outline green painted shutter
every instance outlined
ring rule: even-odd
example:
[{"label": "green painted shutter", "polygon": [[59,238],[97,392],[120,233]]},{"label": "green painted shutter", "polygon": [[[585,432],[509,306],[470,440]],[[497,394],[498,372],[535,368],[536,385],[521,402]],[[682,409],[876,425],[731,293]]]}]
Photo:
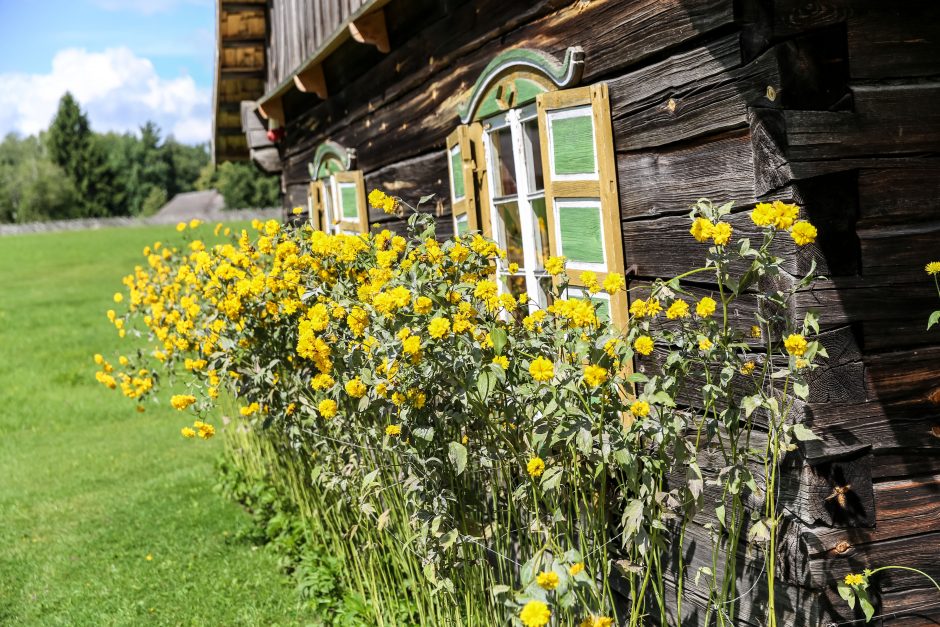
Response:
[{"label": "green painted shutter", "polygon": [[567,117],[552,117],[551,122],[552,154],[555,175],[567,175],[592,174],[596,171],[596,156],[591,108],[585,108],[583,114]]},{"label": "green painted shutter", "polygon": [[340,184],[340,191],[342,211],[343,219],[354,220],[358,219],[357,190],[355,184]]},{"label": "green painted shutter", "polygon": [[465,197],[465,183],[462,160],[460,152],[459,145],[450,150],[450,166],[452,181],[452,193],[454,201]]},{"label": "green painted shutter", "polygon": [[601,212],[599,206],[581,206],[559,203],[557,207],[561,253],[572,262],[581,263],[601,264],[605,262]]}]

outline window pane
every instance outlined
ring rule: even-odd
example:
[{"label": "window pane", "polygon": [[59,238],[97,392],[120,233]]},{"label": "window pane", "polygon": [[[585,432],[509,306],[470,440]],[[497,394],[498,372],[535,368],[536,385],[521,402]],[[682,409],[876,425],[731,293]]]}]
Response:
[{"label": "window pane", "polygon": [[538,124],[537,119],[527,121],[523,124],[524,140],[526,152],[527,168],[527,174],[529,178],[529,193],[533,193],[544,189],[544,181],[542,171],[542,163]]},{"label": "window pane", "polygon": [[580,206],[567,204],[557,206],[557,211],[562,252],[570,261],[574,262],[604,264],[604,248],[602,240],[600,206]]},{"label": "window pane", "polygon": [[550,255],[549,246],[546,205],[545,197],[532,199],[530,202],[533,212],[536,225],[536,255],[538,268],[544,268],[545,261]]},{"label": "window pane", "polygon": [[340,185],[342,213],[343,219],[358,219],[357,194],[356,184],[352,183],[348,184],[344,183]]},{"label": "window pane", "polygon": [[455,217],[455,231],[457,235],[462,236],[466,235],[469,231],[468,214],[462,214],[462,215]]},{"label": "window pane", "polygon": [[493,167],[495,176],[493,181],[495,197],[502,197],[514,195],[518,192],[515,177],[515,164],[512,143],[511,128],[507,126],[490,133],[493,150]]},{"label": "window pane", "polygon": [[500,245],[506,249],[508,263],[516,263],[522,266],[524,262],[523,251],[523,242],[518,202],[513,201],[497,204],[497,211],[500,224]]},{"label": "window pane", "polygon": [[452,181],[452,194],[454,200],[460,199],[465,196],[464,181],[464,175],[462,167],[462,163],[459,146],[455,146],[451,151],[450,158]]},{"label": "window pane", "polygon": [[593,131],[593,125],[590,108],[587,108],[584,115],[577,115],[569,117],[556,117],[550,118],[552,142],[553,168],[554,173],[564,175],[595,174],[595,161]]},{"label": "window pane", "polygon": [[504,289],[518,299],[519,295],[526,294],[526,278],[523,274],[509,275],[501,274]]}]

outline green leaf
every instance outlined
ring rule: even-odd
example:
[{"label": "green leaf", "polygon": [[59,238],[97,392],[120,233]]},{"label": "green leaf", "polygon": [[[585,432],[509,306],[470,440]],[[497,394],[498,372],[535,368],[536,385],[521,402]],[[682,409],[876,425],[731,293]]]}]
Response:
[{"label": "green leaf", "polygon": [[500,355],[507,342],[507,333],[505,329],[501,327],[495,327],[490,332],[490,336],[496,355]]},{"label": "green leaf", "polygon": [[563,468],[559,466],[553,466],[545,471],[540,480],[540,487],[546,492],[556,489],[560,484],[563,473]]},{"label": "green leaf", "polygon": [[801,399],[806,400],[809,395],[809,385],[803,382],[799,381],[794,381],[793,386],[794,393]]},{"label": "green leaf", "polygon": [[667,407],[675,407],[676,404],[672,397],[664,390],[660,390],[649,396],[651,403],[658,404]]},{"label": "green leaf", "polygon": [[848,601],[854,597],[854,592],[851,587],[846,584],[842,581],[840,581],[837,586],[837,590],[840,596],[843,600]]},{"label": "green leaf", "polygon": [[477,379],[477,389],[479,393],[481,401],[485,401],[490,394],[495,389],[496,383],[496,378],[489,367],[482,369]]},{"label": "green leaf", "polygon": [[639,531],[643,516],[644,507],[643,502],[637,499],[632,499],[625,509],[622,516],[622,520],[624,531],[624,535],[626,539],[633,537]]},{"label": "green leaf", "polygon": [[745,415],[749,418],[756,409],[761,406],[762,402],[762,397],[759,395],[752,395],[754,396],[749,396],[742,399],[742,405],[745,411]]},{"label": "green leaf", "polygon": [[576,438],[578,450],[586,455],[590,454],[593,448],[593,437],[590,429],[582,428],[578,431]]},{"label": "green leaf", "polygon": [[793,425],[793,436],[799,441],[822,440],[817,435],[813,433],[811,429],[800,423]]},{"label": "green leaf", "polygon": [[502,584],[492,586],[491,592],[493,596],[498,596],[505,593],[510,591],[510,586]]},{"label": "green leaf", "polygon": [[427,202],[431,201],[434,198],[435,194],[431,194],[423,196],[418,200],[417,206],[420,206]]},{"label": "green leaf", "polygon": [[940,321],[940,310],[932,312],[928,320],[927,330],[929,330],[936,324]]},{"label": "green leaf", "polygon": [[723,527],[725,526],[725,518],[726,514],[725,507],[723,504],[715,507],[715,512],[718,523]]},{"label": "green leaf", "polygon": [[455,467],[456,473],[458,476],[463,472],[467,464],[468,453],[465,446],[458,442],[450,442],[449,447],[448,458]]},{"label": "green leaf", "polygon": [[861,589],[857,592],[859,604],[865,616],[866,622],[870,622],[875,612],[875,608],[869,599],[866,591]]}]

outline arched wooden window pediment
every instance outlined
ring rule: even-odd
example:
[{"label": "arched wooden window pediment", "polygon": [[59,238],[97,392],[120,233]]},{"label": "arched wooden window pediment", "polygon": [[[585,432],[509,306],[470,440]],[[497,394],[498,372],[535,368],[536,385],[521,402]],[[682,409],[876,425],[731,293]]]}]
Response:
[{"label": "arched wooden window pediment", "polygon": [[311,180],[308,191],[308,210],[311,223],[315,229],[322,230],[329,233],[367,233],[369,228],[368,213],[363,174],[356,168],[356,154],[354,150],[346,148],[333,141],[325,141],[318,146],[308,167]]}]

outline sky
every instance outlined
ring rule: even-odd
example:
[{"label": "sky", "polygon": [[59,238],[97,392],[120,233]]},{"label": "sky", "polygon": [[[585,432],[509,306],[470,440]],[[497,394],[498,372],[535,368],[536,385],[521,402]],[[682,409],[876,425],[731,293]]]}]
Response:
[{"label": "sky", "polygon": [[62,95],[70,90],[87,113],[94,131],[135,131],[149,119],[157,123],[165,134],[189,144],[208,141],[211,130],[212,83],[214,70],[214,0],[0,0],[0,137],[14,131],[22,135],[35,134],[48,127]]}]

